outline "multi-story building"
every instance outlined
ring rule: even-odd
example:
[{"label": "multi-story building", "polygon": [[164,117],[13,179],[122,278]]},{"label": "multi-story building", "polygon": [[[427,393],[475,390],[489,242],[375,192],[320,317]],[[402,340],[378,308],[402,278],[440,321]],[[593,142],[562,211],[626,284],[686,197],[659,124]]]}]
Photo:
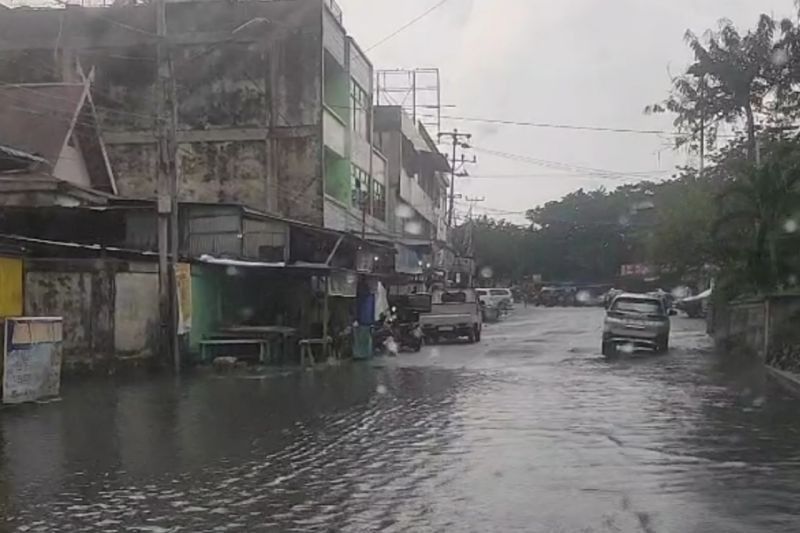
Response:
[{"label": "multi-story building", "polygon": [[[257,210],[340,230],[386,232],[386,159],[372,147],[372,65],[342,25],[342,13],[333,0],[241,0],[233,3],[207,0],[167,1],[165,21],[160,25],[155,3],[48,9],[2,9],[0,15],[0,83],[64,83],[91,79],[93,101],[119,195],[143,199],[156,196],[159,157],[158,126],[169,114],[159,114],[163,83],[175,85],[175,102],[165,101],[177,110],[177,148],[180,173],[179,194],[181,201],[239,203]],[[53,100],[53,116],[66,122],[74,118],[63,113],[63,106]]]},{"label": "multi-story building", "polygon": [[453,255],[446,251],[449,238],[449,228],[447,224],[447,199],[449,164],[423,125],[417,124],[398,106],[377,106],[375,110],[376,144],[387,159],[388,207],[388,230],[403,245],[416,249],[418,253],[433,257],[425,260],[439,267],[447,267]]}]

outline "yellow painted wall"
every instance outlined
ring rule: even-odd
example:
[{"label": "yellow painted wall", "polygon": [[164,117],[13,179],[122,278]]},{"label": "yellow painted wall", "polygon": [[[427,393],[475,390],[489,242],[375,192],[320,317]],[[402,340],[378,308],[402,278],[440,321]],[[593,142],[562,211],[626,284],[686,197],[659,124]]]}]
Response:
[{"label": "yellow painted wall", "polygon": [[21,259],[0,257],[0,317],[18,317],[23,315],[23,264]]}]

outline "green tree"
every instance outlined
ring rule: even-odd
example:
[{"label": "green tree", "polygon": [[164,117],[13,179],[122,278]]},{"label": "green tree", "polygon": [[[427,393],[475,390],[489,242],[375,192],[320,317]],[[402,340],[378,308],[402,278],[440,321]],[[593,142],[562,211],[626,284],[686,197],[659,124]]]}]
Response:
[{"label": "green tree", "polygon": [[473,221],[473,243],[477,267],[480,272],[491,273],[493,279],[517,281],[529,272],[531,262],[529,258],[530,246],[530,237],[528,228],[516,225],[504,220],[496,220],[483,215]]},{"label": "green tree", "polygon": [[713,144],[719,124],[744,121],[748,159],[755,160],[756,153],[757,114],[769,112],[768,96],[778,90],[780,77],[780,68],[775,61],[776,55],[781,49],[775,35],[776,21],[762,13],[755,28],[742,35],[729,20],[721,20],[719,31],[707,31],[704,40],[688,30],[685,37],[694,54],[694,61],[681,76],[674,78],[671,95],[663,102],[646,108],[645,112],[660,112],[669,111],[676,114],[675,126],[696,143],[704,133],[709,144]]},{"label": "green tree", "polygon": [[657,185],[654,197],[656,220],[648,244],[648,256],[651,262],[681,278],[696,277],[701,274],[706,266],[713,261],[711,231],[715,218],[714,204],[717,186],[713,178],[701,179],[693,169],[684,169],[680,178]]},{"label": "green tree", "polygon": [[713,227],[713,236],[717,244],[719,262],[728,272],[730,279],[744,290],[766,291],[778,289],[789,283],[797,262],[798,250],[797,234],[800,211],[800,148],[794,141],[781,141],[766,146],[763,164],[758,166],[748,162],[742,164],[735,170],[732,178],[725,186],[720,197],[720,214]]}]

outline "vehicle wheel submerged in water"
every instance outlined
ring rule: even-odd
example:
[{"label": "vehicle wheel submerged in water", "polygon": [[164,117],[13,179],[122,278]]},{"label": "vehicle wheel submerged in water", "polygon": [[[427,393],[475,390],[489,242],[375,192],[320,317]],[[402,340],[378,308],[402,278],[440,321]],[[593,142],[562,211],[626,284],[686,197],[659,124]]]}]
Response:
[{"label": "vehicle wheel submerged in water", "polygon": [[601,350],[602,354],[607,358],[616,358],[618,355],[617,345],[612,342],[608,341],[603,341]]},{"label": "vehicle wheel submerged in water", "polygon": [[602,352],[608,358],[617,356],[619,351],[618,343],[631,350],[624,349],[623,352],[632,351],[639,347],[645,347],[651,349],[658,354],[666,353],[669,347],[670,321],[670,314],[662,297],[647,294],[622,293],[615,296],[608,307],[604,322]]},{"label": "vehicle wheel submerged in water", "polygon": [[669,349],[669,341],[668,337],[660,337],[657,341],[656,353],[660,354],[664,354],[668,353]]}]

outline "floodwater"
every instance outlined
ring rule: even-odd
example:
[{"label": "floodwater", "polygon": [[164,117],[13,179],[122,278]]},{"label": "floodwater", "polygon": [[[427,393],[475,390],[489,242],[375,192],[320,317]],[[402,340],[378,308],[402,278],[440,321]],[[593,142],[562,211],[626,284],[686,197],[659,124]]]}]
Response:
[{"label": "floodwater", "polygon": [[502,323],[486,327],[482,344],[427,347],[418,354],[265,377],[199,376],[174,379],[87,382],[65,385],[61,402],[0,410],[0,531],[128,531],[153,533],[215,531],[461,531],[746,533],[800,531],[800,410],[797,402],[755,369],[722,362],[711,349],[700,322],[675,318],[671,353],[662,357],[644,354],[608,363],[599,354],[602,312],[596,309],[521,309]]}]

